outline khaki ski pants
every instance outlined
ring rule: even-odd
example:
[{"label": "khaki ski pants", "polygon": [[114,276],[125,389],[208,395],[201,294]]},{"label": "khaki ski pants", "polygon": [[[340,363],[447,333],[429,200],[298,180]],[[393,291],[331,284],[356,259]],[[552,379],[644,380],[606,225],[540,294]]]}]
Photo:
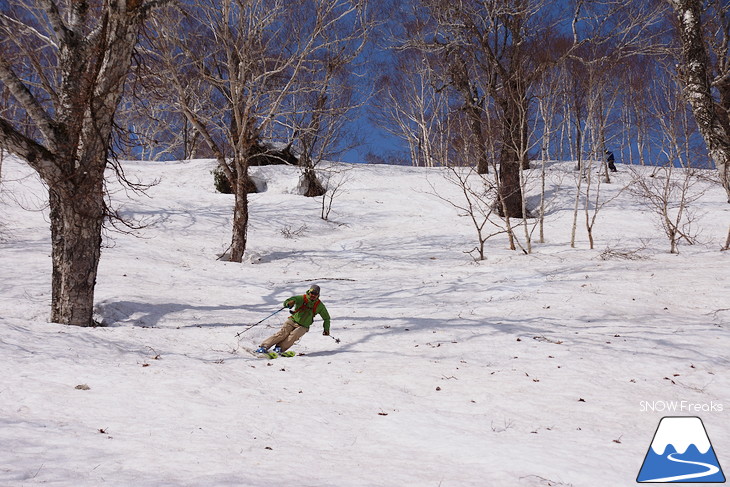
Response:
[{"label": "khaki ski pants", "polygon": [[278,332],[268,338],[262,342],[261,346],[267,349],[277,344],[280,347],[282,352],[287,350],[305,334],[309,331],[309,329],[298,324],[290,317],[289,317]]}]

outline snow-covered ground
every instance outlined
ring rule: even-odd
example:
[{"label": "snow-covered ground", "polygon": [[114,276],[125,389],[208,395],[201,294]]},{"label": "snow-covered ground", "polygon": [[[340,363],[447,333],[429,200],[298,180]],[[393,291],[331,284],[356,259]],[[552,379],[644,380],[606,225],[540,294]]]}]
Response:
[{"label": "snow-covered ground", "polygon": [[[703,241],[674,255],[644,203],[625,191],[599,211],[595,226],[596,250],[589,250],[581,212],[576,248],[570,248],[575,173],[571,163],[551,164],[548,171],[549,208],[543,245],[536,242],[530,255],[508,250],[503,234],[487,241],[487,260],[476,263],[468,253],[477,243],[474,227],[442,198],[458,202],[461,190],[445,180],[443,170],[382,166],[351,166],[326,222],[320,218],[320,200],[298,196],[296,168],[274,167],[253,169],[266,191],[252,196],[248,251],[243,265],[217,260],[229,244],[233,197],[214,193],[210,161],[126,164],[128,177],[158,183],[141,196],[116,188],[112,197],[123,214],[149,224],[135,235],[107,232],[96,291],[97,318],[108,326],[86,329],[47,323],[50,304],[50,244],[44,188],[27,166],[6,157],[0,199],[0,485],[5,486],[385,486],[632,486],[662,416],[700,416],[722,467],[730,465],[730,252],[721,252],[730,222],[730,209],[719,186],[709,189],[695,205]],[[283,311],[236,338],[236,334],[278,309],[286,298],[303,292],[316,282],[332,317],[332,337],[322,336],[320,320],[294,348],[300,357],[263,360],[248,353],[285,320]],[[605,199],[614,196],[632,177],[624,165],[611,184],[600,186]],[[631,260],[621,254],[640,250]]]}]

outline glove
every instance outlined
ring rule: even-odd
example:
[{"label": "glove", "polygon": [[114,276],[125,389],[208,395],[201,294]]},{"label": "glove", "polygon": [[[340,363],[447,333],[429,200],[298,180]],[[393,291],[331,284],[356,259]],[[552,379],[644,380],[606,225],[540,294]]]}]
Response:
[{"label": "glove", "polygon": [[329,331],[325,331],[327,330],[323,331],[323,335],[326,336],[330,336],[330,335]]}]

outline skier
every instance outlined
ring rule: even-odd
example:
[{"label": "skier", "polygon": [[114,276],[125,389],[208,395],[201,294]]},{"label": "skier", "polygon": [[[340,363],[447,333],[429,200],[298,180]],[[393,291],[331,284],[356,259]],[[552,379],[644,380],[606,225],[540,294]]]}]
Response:
[{"label": "skier", "polygon": [[615,166],[615,159],[613,154],[610,150],[606,149],[605,150],[606,158],[608,165],[609,170],[612,172],[617,172],[617,168]]},{"label": "skier", "polygon": [[292,356],[292,352],[284,353],[307,332],[317,314],[323,319],[323,335],[329,336],[330,328],[330,316],[325,306],[319,299],[320,289],[319,285],[312,285],[304,295],[293,296],[284,301],[284,307],[290,308],[291,315],[285,322],[279,331],[262,342],[256,353],[267,353],[269,348],[274,346],[274,353]]}]

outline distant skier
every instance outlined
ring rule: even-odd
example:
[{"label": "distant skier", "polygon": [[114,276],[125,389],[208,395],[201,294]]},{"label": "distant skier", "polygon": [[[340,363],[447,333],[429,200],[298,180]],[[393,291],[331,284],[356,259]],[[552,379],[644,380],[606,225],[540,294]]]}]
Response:
[{"label": "distant skier", "polygon": [[279,331],[262,342],[261,346],[255,351],[259,353],[267,353],[269,348],[274,347],[275,352],[283,354],[308,331],[314,319],[315,315],[319,315],[323,320],[323,335],[329,336],[330,328],[330,316],[325,306],[319,299],[320,289],[319,285],[312,285],[304,295],[293,296],[284,301],[284,306],[290,308],[291,315],[285,322]]},{"label": "distant skier", "polygon": [[612,172],[617,172],[617,170],[615,166],[615,161],[614,154],[610,151],[611,150],[605,149],[606,158],[609,170]]}]

